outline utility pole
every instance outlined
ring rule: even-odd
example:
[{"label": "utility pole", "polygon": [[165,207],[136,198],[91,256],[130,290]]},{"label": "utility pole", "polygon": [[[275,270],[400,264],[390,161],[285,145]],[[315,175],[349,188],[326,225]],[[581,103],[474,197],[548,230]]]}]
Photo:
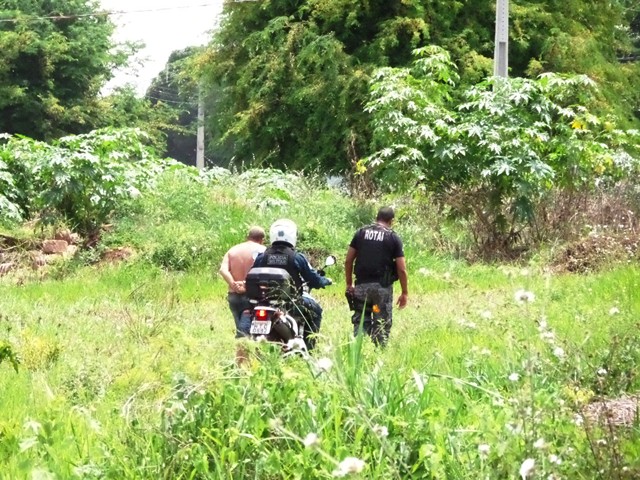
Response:
[{"label": "utility pole", "polygon": [[204,140],[204,121],[205,115],[202,88],[200,86],[199,91],[198,107],[197,130],[197,139],[196,162],[196,167],[200,170],[204,170],[204,151],[205,147]]},{"label": "utility pole", "polygon": [[508,21],[509,9],[508,0],[496,0],[496,17],[495,36],[494,59],[494,76],[503,77],[508,77],[508,53],[509,25]]}]

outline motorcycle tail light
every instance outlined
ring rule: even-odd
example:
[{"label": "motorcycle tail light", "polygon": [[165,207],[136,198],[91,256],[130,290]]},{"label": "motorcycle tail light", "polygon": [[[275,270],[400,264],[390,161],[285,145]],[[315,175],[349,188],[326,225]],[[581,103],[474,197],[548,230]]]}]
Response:
[{"label": "motorcycle tail light", "polygon": [[260,309],[256,311],[256,319],[262,321],[263,321],[267,320],[268,316],[268,314],[267,310],[263,309]]}]

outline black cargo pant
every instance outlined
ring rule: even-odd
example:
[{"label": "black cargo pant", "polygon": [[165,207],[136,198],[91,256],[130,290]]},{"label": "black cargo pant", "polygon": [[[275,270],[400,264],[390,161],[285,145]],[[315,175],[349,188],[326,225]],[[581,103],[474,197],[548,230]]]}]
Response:
[{"label": "black cargo pant", "polygon": [[354,336],[357,336],[361,331],[368,335],[377,346],[385,346],[388,340],[392,324],[393,286],[384,287],[378,283],[362,283],[355,285],[354,298],[356,307],[352,316],[352,322],[354,326]]}]

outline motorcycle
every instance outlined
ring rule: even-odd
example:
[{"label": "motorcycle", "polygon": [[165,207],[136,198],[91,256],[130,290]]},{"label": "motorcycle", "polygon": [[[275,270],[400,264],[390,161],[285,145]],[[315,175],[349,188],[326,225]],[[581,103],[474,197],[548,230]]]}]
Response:
[{"label": "motorcycle", "polygon": [[[246,293],[252,305],[250,312],[250,337],[255,340],[281,344],[285,353],[295,351],[306,352],[307,348],[304,338],[304,322],[300,317],[304,314],[300,309],[299,296],[310,295],[308,287],[304,284],[302,294],[298,293],[292,278],[285,269],[270,267],[254,267],[248,273],[246,279]],[[326,258],[324,266],[317,274],[325,276],[324,268],[334,265],[336,261],[335,256],[331,255]]]}]

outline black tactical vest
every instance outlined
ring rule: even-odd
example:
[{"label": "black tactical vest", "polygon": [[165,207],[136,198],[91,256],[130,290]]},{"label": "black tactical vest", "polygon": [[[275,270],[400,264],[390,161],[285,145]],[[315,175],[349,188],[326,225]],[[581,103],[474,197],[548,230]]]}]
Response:
[{"label": "black tactical vest", "polygon": [[302,287],[302,280],[298,269],[295,263],[295,250],[286,244],[276,242],[271,247],[267,248],[263,254],[261,264],[254,266],[277,268],[281,268],[287,271],[293,280],[298,291],[301,291]]}]

